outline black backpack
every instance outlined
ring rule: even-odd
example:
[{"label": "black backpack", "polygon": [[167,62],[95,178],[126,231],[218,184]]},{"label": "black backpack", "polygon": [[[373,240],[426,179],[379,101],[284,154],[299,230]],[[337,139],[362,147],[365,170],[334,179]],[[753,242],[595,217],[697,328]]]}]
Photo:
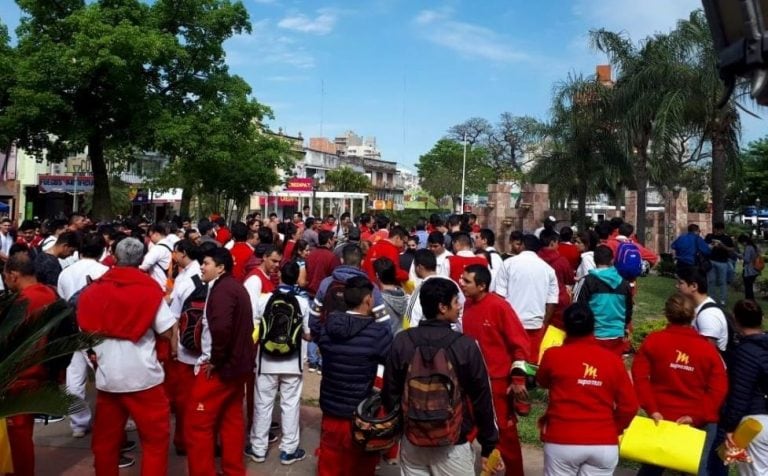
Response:
[{"label": "black backpack", "polygon": [[179,319],[179,343],[188,350],[197,353],[201,353],[202,322],[208,291],[207,283],[203,283],[200,277],[196,275],[191,278],[195,286],[194,290],[186,299],[183,304]]},{"label": "black backpack", "polygon": [[722,353],[725,355],[729,355],[739,342],[739,334],[735,325],[734,317],[726,308],[719,304],[714,302],[708,302],[703,305],[697,313],[696,317],[697,319],[700,313],[707,309],[716,308],[720,310],[724,315],[727,326],[727,339],[726,350]]},{"label": "black backpack", "polygon": [[278,357],[289,357],[301,349],[301,342],[303,319],[300,306],[296,295],[293,291],[283,292],[277,289],[269,299],[265,307],[264,314],[260,322],[260,343],[262,353]]}]

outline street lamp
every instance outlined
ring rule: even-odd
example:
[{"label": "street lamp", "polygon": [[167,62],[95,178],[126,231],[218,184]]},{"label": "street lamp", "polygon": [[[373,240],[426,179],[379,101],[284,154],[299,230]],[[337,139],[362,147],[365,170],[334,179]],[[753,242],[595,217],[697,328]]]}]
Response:
[{"label": "street lamp", "polygon": [[466,131],[463,138],[463,157],[462,174],[461,197],[461,208],[460,213],[463,214],[464,212],[465,188],[466,161],[467,157],[467,142]]},{"label": "street lamp", "polygon": [[73,164],[74,187],[73,188],[73,204],[72,209],[73,213],[78,212],[78,194],[77,189],[78,179],[78,175],[86,171],[86,167],[82,162],[78,164]]},{"label": "street lamp", "polygon": [[737,77],[750,79],[751,85],[751,95],[760,105],[768,105],[768,36],[766,30],[768,7],[768,0],[702,0],[702,2],[712,35],[717,56],[719,73],[726,85],[727,91],[721,102],[723,106],[734,90]]},{"label": "street lamp", "polygon": [[[316,197],[316,194],[318,190],[320,183],[315,174],[312,177],[312,200],[310,208],[311,208],[311,212],[314,216],[314,209]],[[321,216],[322,214],[322,210],[320,214]]]}]

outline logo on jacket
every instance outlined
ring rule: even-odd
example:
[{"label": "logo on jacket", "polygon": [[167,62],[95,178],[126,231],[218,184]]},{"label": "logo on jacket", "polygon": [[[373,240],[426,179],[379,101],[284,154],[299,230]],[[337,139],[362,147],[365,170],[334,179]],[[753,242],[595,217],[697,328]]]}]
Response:
[{"label": "logo on jacket", "polygon": [[598,368],[587,363],[582,363],[583,367],[584,367],[583,378],[577,380],[577,384],[584,386],[602,386],[603,382],[600,380],[598,380]]},{"label": "logo on jacket", "polygon": [[692,372],[696,369],[694,367],[689,365],[690,357],[687,353],[681,351],[676,349],[675,351],[676,353],[675,361],[670,363],[670,368],[677,370],[682,370]]}]

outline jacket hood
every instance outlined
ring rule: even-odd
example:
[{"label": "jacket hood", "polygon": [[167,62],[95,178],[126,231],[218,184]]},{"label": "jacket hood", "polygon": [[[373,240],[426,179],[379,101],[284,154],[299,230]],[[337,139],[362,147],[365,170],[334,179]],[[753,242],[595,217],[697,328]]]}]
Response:
[{"label": "jacket hood", "polygon": [[333,279],[337,281],[345,281],[350,278],[359,276],[368,277],[366,273],[362,269],[355,267],[347,265],[342,265],[335,268],[332,273]]},{"label": "jacket hood", "polygon": [[361,332],[370,325],[374,324],[374,320],[372,316],[358,316],[349,314],[345,312],[335,311],[329,314],[325,326],[327,334],[334,339],[348,340]]},{"label": "jacket hood", "polygon": [[393,290],[382,290],[382,296],[387,305],[399,316],[404,315],[409,302],[409,296],[401,289],[395,289]]},{"label": "jacket hood", "polygon": [[605,283],[613,289],[616,289],[621,283],[623,279],[619,274],[615,267],[612,266],[607,268],[597,268],[589,270],[589,274],[596,277]]},{"label": "jacket hood", "polygon": [[562,256],[555,250],[548,248],[543,248],[539,250],[538,255],[542,260],[551,265],[553,263]]}]

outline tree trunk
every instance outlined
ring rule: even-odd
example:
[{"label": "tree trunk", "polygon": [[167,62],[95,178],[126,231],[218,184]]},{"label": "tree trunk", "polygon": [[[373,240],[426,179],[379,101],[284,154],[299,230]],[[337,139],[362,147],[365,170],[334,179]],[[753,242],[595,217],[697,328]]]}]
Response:
[{"label": "tree trunk", "polygon": [[711,177],[712,223],[724,223],[725,200],[727,190],[726,177],[728,141],[728,133],[724,130],[728,127],[723,120],[723,125],[714,131],[711,141],[712,148]]},{"label": "tree trunk", "polygon": [[647,202],[648,172],[648,161],[647,142],[642,147],[638,147],[634,162],[634,170],[637,194],[637,209],[636,213],[637,221],[634,225],[636,237],[639,243],[644,244],[645,242],[646,222],[645,218],[646,214]]},{"label": "tree trunk", "polygon": [[180,205],[180,217],[190,217],[190,213],[191,201],[193,194],[193,189],[192,184],[184,182],[182,186],[182,197]]},{"label": "tree trunk", "polygon": [[583,180],[579,182],[577,193],[578,221],[578,229],[581,231],[587,229],[586,207],[587,195],[587,184]]},{"label": "tree trunk", "polygon": [[91,163],[92,171],[94,179],[93,204],[92,215],[98,220],[106,220],[112,218],[112,207],[109,180],[104,154],[104,146],[102,137],[93,134],[89,139],[88,144],[88,152]]}]

